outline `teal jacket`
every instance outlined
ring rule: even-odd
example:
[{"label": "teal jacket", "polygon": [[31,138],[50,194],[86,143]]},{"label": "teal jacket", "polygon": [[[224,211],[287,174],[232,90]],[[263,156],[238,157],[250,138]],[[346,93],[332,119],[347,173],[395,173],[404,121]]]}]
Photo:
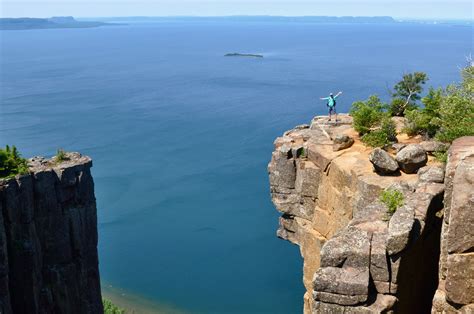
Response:
[{"label": "teal jacket", "polygon": [[332,97],[331,96],[323,98],[321,99],[328,100],[327,105],[327,106],[331,107],[335,106],[336,102],[335,101],[338,96],[339,98],[339,95],[336,95]]}]

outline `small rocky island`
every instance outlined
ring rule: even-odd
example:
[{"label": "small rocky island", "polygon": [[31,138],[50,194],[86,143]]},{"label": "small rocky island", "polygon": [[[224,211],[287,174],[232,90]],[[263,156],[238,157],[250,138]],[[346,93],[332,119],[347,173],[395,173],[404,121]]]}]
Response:
[{"label": "small rocky island", "polygon": [[223,56],[228,57],[249,57],[258,58],[262,58],[265,56],[258,54],[240,53],[228,53]]}]

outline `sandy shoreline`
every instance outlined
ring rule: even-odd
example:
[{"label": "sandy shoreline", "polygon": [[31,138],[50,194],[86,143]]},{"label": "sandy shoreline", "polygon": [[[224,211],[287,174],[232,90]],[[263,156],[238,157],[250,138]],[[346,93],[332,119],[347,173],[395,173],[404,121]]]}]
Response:
[{"label": "sandy shoreline", "polygon": [[171,305],[164,304],[151,301],[140,296],[129,292],[120,288],[117,288],[105,282],[101,283],[102,297],[111,301],[120,308],[124,309],[127,314],[158,314],[162,313],[171,314],[183,314],[187,312],[176,308]]}]

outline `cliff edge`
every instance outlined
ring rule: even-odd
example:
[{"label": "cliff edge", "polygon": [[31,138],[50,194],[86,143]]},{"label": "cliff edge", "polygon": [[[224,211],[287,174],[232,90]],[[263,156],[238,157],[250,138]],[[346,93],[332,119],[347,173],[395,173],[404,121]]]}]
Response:
[{"label": "cliff edge", "polygon": [[91,158],[75,153],[67,153],[65,159],[61,161],[36,157],[28,160],[30,174],[0,181],[0,313],[103,313],[100,285],[97,245],[98,239],[96,202],[94,192],[94,185],[90,170],[92,163]]},{"label": "cliff edge", "polygon": [[[381,174],[369,160],[373,158],[372,149],[363,145],[352,127],[352,117],[343,114],[337,124],[329,122],[326,117],[315,117],[309,125],[298,126],[276,139],[271,161],[268,167],[272,200],[276,207],[282,214],[277,235],[299,246],[304,261],[303,282],[307,290],[304,297],[304,313],[379,313],[386,312],[409,313],[428,313],[432,311],[433,297],[438,287],[440,300],[449,285],[439,285],[438,272],[444,275],[443,268],[454,269],[450,266],[450,249],[444,244],[448,227],[445,213],[443,223],[445,184],[444,166],[429,155],[433,143],[420,143],[421,139],[412,139],[401,136],[402,143],[396,144],[379,154],[410,155],[409,161],[402,160],[400,165],[407,173],[394,169],[390,175]],[[379,201],[380,193],[387,190],[398,190],[403,196],[403,205],[392,214],[387,213],[387,207]],[[458,164],[457,152],[459,145],[454,144],[450,151],[446,177],[448,199],[454,194],[450,185],[453,179],[457,182],[453,170]],[[474,283],[474,271],[470,268],[464,272],[465,280],[455,276],[469,292]],[[472,309],[471,295],[456,299],[455,310]],[[472,249],[472,233],[467,229],[462,229],[469,234],[461,238],[468,242],[461,249],[464,255]],[[460,206],[456,205],[463,214],[455,216],[457,221],[472,211],[472,203]],[[474,138],[468,138],[463,141],[463,149],[474,153]],[[449,217],[449,231],[453,232],[453,209]],[[460,181],[472,187],[472,179],[463,177]],[[465,167],[474,167],[472,159],[463,158],[470,165]],[[440,237],[443,241],[440,269]],[[461,197],[464,201],[470,197]],[[463,260],[464,265],[470,261]]]}]

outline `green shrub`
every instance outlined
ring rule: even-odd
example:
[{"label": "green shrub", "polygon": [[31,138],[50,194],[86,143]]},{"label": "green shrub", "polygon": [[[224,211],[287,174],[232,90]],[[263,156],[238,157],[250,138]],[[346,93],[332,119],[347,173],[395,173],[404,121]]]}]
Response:
[{"label": "green shrub", "polygon": [[387,116],[382,119],[380,128],[367,133],[361,137],[362,142],[369,146],[374,147],[382,147],[390,143],[396,142],[396,127],[394,122],[390,119],[391,118]]},{"label": "green shrub", "polygon": [[29,172],[28,167],[26,159],[22,158],[20,154],[15,146],[10,147],[6,145],[5,149],[0,149],[0,178],[9,178],[14,176],[18,174],[25,174]]},{"label": "green shrub", "polygon": [[102,299],[104,310],[104,314],[124,314],[125,312],[124,310],[120,308],[113,304],[110,300],[106,299]]},{"label": "green shrub", "polygon": [[56,162],[61,162],[69,160],[69,157],[67,157],[67,153],[62,149],[58,149],[57,151],[56,158]]},{"label": "green shrub", "polygon": [[353,126],[355,130],[360,134],[358,135],[363,135],[370,132],[371,129],[379,125],[384,115],[384,111],[383,110],[386,106],[381,101],[379,97],[375,95],[371,95],[368,100],[364,101],[358,101],[353,103],[350,110],[350,114],[353,118]]},{"label": "green shrub", "polygon": [[361,141],[368,146],[373,147],[382,147],[388,144],[387,138],[385,133],[380,130],[376,130],[369,133],[365,134],[361,137]]},{"label": "green shrub", "polygon": [[447,90],[447,94],[444,98],[439,109],[439,117],[436,121],[439,130],[436,135],[437,139],[444,142],[451,142],[457,138],[464,136],[474,135],[474,101],[473,92],[468,90],[462,85],[460,86],[450,86]]},{"label": "green shrub", "polygon": [[380,195],[379,200],[386,205],[388,209],[387,211],[391,216],[399,207],[403,206],[404,202],[404,198],[403,194],[399,191],[394,189],[388,189],[383,191],[382,191]]}]

